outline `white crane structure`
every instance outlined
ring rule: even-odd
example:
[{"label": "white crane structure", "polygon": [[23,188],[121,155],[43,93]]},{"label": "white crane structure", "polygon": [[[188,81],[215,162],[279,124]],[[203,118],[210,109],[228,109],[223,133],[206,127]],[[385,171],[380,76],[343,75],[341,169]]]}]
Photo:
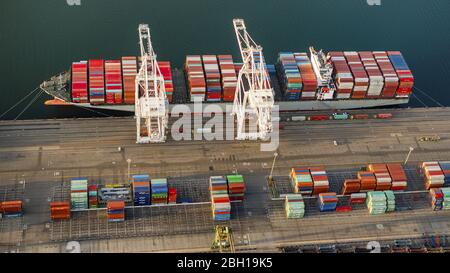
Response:
[{"label": "white crane structure", "polygon": [[325,55],[322,50],[317,51],[312,47],[309,48],[310,53],[310,57],[313,69],[317,78],[318,86],[318,92],[317,96],[319,100],[333,99],[334,93],[336,88],[332,78],[333,70],[333,66],[327,59]]},{"label": "white crane structure", "polygon": [[152,143],[165,142],[166,138],[166,129],[168,125],[168,110],[169,112],[168,102],[165,90],[164,79],[156,59],[156,55],[153,49],[150,37],[150,31],[148,25],[144,24],[140,24],[138,29],[141,55],[141,66],[135,80],[135,113],[137,132],[137,143]]},{"label": "white crane structure", "polygon": [[[266,67],[262,51],[262,47],[255,43],[248,33],[243,19],[233,19],[233,23],[243,62],[243,66],[239,72],[233,107],[233,113],[236,117],[237,121],[237,140],[253,139],[266,139],[272,131],[272,111],[274,104],[274,93]],[[248,119],[250,130],[246,132],[246,122]]]}]

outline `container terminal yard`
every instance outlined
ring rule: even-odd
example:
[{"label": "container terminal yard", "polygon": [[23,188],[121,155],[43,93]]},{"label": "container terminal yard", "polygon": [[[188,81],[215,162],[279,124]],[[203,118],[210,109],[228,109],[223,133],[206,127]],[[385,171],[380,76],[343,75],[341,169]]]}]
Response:
[{"label": "container terminal yard", "polygon": [[[299,113],[283,113],[280,118],[280,142],[275,162],[273,152],[260,152],[260,141],[173,141],[169,135],[166,143],[136,144],[135,133],[136,125],[133,117],[113,118],[0,121],[0,201],[22,200],[23,204],[23,215],[0,218],[0,248],[2,252],[70,252],[72,241],[80,243],[80,252],[202,252],[219,251],[210,247],[215,237],[215,225],[224,224],[231,228],[235,252],[368,252],[367,242],[378,241],[380,252],[445,252],[450,243],[448,239],[450,231],[450,210],[433,210],[420,163],[430,161],[446,161],[450,159],[450,108],[416,108],[412,109],[380,109],[348,110],[349,115],[366,114],[370,117],[388,112],[393,116],[388,119],[305,120],[295,121]],[[177,203],[158,206],[134,206],[132,202],[126,202],[124,222],[107,222],[105,206],[99,203],[98,209],[73,210],[68,220],[50,220],[50,202],[70,201],[70,180],[79,177],[87,178],[90,184],[124,184],[135,174],[149,174],[152,178],[167,178],[168,187],[177,188]],[[370,163],[407,163],[403,167],[408,182],[405,191],[395,191],[395,210],[387,213],[370,215],[365,203],[349,205],[349,195],[341,196],[344,180],[356,178],[356,173]],[[289,177],[291,168],[299,166],[324,167],[327,172],[330,192],[337,192],[337,210],[321,212],[317,205],[317,198],[304,194],[304,218],[288,220],[285,209],[285,195],[294,193]],[[209,184],[210,176],[223,176],[238,173],[245,179],[245,200],[231,202],[230,221],[213,221]],[[323,114],[331,116],[332,112],[301,112],[303,116]],[[267,180],[274,162],[272,180]]]}]

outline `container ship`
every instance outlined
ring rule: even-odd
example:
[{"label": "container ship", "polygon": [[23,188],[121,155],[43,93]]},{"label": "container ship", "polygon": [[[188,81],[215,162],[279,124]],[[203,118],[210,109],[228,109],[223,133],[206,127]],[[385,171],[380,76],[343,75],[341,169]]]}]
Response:
[{"label": "container ship", "polygon": [[[401,52],[397,51],[333,51],[326,53],[321,50],[317,51],[310,47],[308,53],[280,52],[275,64],[265,64],[267,74],[272,84],[275,100],[281,111],[289,111],[366,108],[407,104],[412,93],[414,78]],[[55,76],[41,84],[40,88],[55,99],[46,101],[46,105],[71,105],[92,108],[134,112],[135,94],[135,77],[141,65],[140,57],[127,56],[114,60],[93,59],[85,61],[73,62],[68,70]],[[183,69],[175,68],[167,61],[158,62],[165,81],[165,88],[170,108],[178,104],[184,104],[193,109],[193,99],[203,101],[205,105],[212,102],[224,108],[233,103],[241,63],[235,63],[231,55],[187,55]]]}]

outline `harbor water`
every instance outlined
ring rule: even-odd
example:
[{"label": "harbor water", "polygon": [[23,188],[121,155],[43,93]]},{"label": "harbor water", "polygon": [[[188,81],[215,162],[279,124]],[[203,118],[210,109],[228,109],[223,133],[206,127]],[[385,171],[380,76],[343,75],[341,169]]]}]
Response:
[{"label": "harbor water", "polygon": [[[310,46],[327,51],[336,50],[398,50],[402,52],[415,77],[415,89],[409,106],[450,106],[448,80],[450,73],[450,1],[446,0],[242,0],[186,0],[42,0],[36,1],[24,0],[5,0],[0,2],[0,115],[38,86],[45,79],[69,68],[71,62],[93,58],[113,59],[128,55],[139,55],[137,25],[144,22],[150,25],[153,44],[160,60],[171,61],[173,66],[182,68],[186,54],[232,54],[236,62],[241,60],[232,23],[232,18],[243,18],[252,37],[263,47],[267,63],[274,63],[279,51],[305,52]],[[48,96],[42,95],[18,118],[22,119],[39,118],[86,117],[99,115],[84,109],[69,107],[43,106]],[[30,96],[27,100],[0,119],[15,119],[34,97]],[[109,116],[115,112],[103,112]],[[379,1],[380,5],[370,5]]]}]

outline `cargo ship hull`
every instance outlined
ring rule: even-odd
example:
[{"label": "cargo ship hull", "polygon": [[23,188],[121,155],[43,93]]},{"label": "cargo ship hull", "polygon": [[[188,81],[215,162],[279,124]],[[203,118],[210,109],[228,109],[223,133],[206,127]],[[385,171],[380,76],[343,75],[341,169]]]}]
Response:
[{"label": "cargo ship hull", "polygon": [[[346,100],[324,101],[286,101],[276,102],[275,104],[279,106],[279,111],[283,112],[287,112],[319,110],[335,110],[354,109],[371,108],[387,106],[394,106],[408,103],[409,99],[405,98],[406,99],[396,99],[358,100]],[[87,108],[106,110],[111,110],[123,112],[134,112],[134,105],[92,105],[88,103],[66,103],[63,105],[72,105]],[[199,109],[195,108],[193,103],[185,103],[181,105],[186,107],[191,113],[195,113],[199,111]],[[225,112],[227,108],[233,105],[230,103],[213,103],[218,106]],[[209,113],[212,111],[209,103],[202,103],[203,113]],[[174,107],[180,106],[180,104],[169,104],[169,108],[171,112]],[[184,113],[184,109],[178,108],[181,109]]]}]

